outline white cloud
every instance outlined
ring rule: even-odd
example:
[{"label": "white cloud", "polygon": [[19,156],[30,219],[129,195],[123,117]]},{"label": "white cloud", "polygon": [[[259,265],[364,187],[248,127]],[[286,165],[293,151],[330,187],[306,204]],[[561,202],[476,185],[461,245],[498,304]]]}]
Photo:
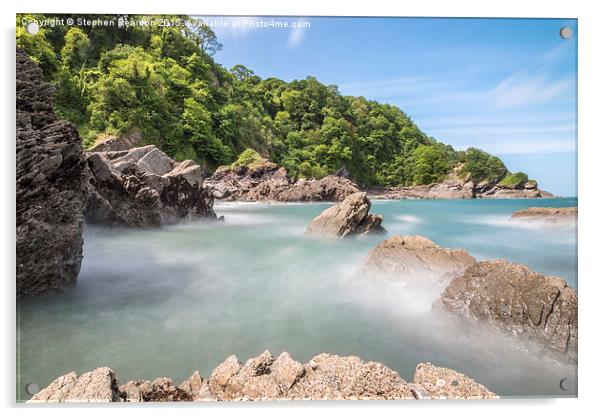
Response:
[{"label": "white cloud", "polygon": [[306,25],[300,23],[306,22],[304,21],[300,20],[294,23],[294,27],[291,28],[287,44],[289,48],[294,48],[301,43],[304,37],[307,30]]},{"label": "white cloud", "polygon": [[522,71],[519,71],[511,75],[498,84],[491,92],[495,107],[498,108],[505,108],[516,107],[545,102],[554,99],[574,85],[574,81],[572,77],[552,80],[550,76],[543,74],[530,75]]}]

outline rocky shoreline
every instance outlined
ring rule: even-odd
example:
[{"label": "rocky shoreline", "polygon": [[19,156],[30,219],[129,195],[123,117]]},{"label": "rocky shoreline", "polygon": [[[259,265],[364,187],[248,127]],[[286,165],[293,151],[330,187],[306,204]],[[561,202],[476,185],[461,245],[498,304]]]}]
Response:
[{"label": "rocky shoreline", "polygon": [[569,225],[576,225],[578,214],[578,207],[558,208],[536,207],[531,207],[527,209],[514,212],[511,217],[511,220],[546,224]]},{"label": "rocky shoreline", "polygon": [[451,399],[491,399],[499,397],[471,378],[448,368],[438,367],[426,362],[418,364],[412,382],[408,382],[401,378],[398,373],[378,362],[366,362],[355,356],[342,357],[329,354],[317,355],[304,364],[294,360],[287,351],[274,358],[268,350],[242,364],[233,354],[215,368],[207,379],[203,378],[199,371],[194,371],[190,378],[175,386],[170,378],[160,377],[154,380],[133,380],[120,385],[113,370],[107,367],[101,367],[79,375],[73,372],[60,376],[30,399],[28,403],[116,402],[228,401],[267,400],[350,400]]}]

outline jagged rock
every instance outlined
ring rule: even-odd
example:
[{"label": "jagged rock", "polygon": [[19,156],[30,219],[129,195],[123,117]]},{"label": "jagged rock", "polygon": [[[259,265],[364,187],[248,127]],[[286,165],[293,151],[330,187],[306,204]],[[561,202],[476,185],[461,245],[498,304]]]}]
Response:
[{"label": "jagged rock", "polygon": [[130,381],[117,388],[112,370],[105,368],[97,369],[78,378],[74,372],[59,377],[29,401],[45,402],[81,401],[98,398],[107,401],[143,402],[209,400],[307,400],[396,399],[497,398],[495,394],[468,377],[449,369],[437,367],[425,362],[418,365],[413,383],[408,383],[400,377],[398,373],[378,362],[365,362],[355,356],[342,357],[329,354],[319,354],[304,365],[296,361],[285,351],[275,359],[268,350],[258,356],[249,359],[243,366],[234,354],[216,367],[207,381],[203,380],[198,371],[176,388],[170,378],[157,378],[152,383],[147,380]]},{"label": "jagged rock", "polygon": [[429,363],[419,363],[414,374],[413,384],[411,388],[413,394],[419,399],[489,399],[498,398],[498,396],[490,391],[485,387],[474,380],[462,374],[450,369],[442,367],[437,367]]},{"label": "jagged rock", "polygon": [[191,161],[185,161],[178,164],[154,146],[150,145],[125,151],[87,153],[87,160],[92,176],[90,183],[90,199],[86,212],[86,220],[91,223],[109,225],[120,225],[138,227],[151,227],[191,218],[216,219],[213,209],[213,198],[203,186],[202,172],[199,166]]},{"label": "jagged rock", "polygon": [[133,133],[122,137],[110,136],[106,136],[101,138],[97,140],[93,147],[89,148],[87,152],[94,152],[121,151],[126,150],[139,146],[142,140],[142,135],[138,132]]},{"label": "jagged rock", "polygon": [[440,247],[427,238],[420,236],[394,236],[381,243],[369,253],[368,257],[361,270],[362,274],[385,277],[406,282],[413,281],[419,283],[423,283],[428,280],[447,283],[453,278],[463,274],[466,269],[477,262],[467,251],[460,249],[448,249]]},{"label": "jagged rock", "polygon": [[563,354],[570,360],[577,360],[577,294],[562,278],[542,275],[529,270],[526,266],[501,260],[478,262],[466,270],[464,275],[453,280],[441,295],[440,299],[434,306],[445,311],[486,323],[505,332],[511,333],[524,338],[553,352]]},{"label": "jagged rock", "polygon": [[224,167],[220,168],[209,178],[205,180],[205,185],[212,190],[214,197],[218,199],[252,201],[273,201],[282,202],[305,201],[341,201],[351,194],[359,191],[358,187],[352,182],[344,177],[331,175],[319,180],[313,179],[296,181],[290,178],[286,169],[268,161],[264,161],[252,166]]},{"label": "jagged rock", "polygon": [[119,391],[113,370],[107,367],[102,367],[82,374],[78,377],[74,371],[58,378],[45,388],[33,396],[28,402],[62,403],[63,402],[109,402],[120,401]]},{"label": "jagged rock", "polygon": [[79,272],[83,256],[82,251],[83,212],[88,200],[87,187],[88,173],[80,138],[74,126],[70,122],[58,121],[52,109],[53,87],[43,81],[41,69],[21,50],[17,48],[16,57],[16,265],[16,288],[17,296],[37,295],[48,291],[61,289],[74,283]]},{"label": "jagged rock", "polygon": [[511,217],[512,220],[516,220],[552,224],[557,224],[576,225],[578,213],[577,207],[559,208],[531,207],[527,209],[514,212]]},{"label": "jagged rock", "polygon": [[349,196],[340,203],[326,209],[311,221],[306,230],[305,234],[331,238],[342,238],[347,236],[374,233],[381,233],[385,231],[381,225],[383,217],[368,213],[371,207],[371,203],[364,192],[359,192]]}]

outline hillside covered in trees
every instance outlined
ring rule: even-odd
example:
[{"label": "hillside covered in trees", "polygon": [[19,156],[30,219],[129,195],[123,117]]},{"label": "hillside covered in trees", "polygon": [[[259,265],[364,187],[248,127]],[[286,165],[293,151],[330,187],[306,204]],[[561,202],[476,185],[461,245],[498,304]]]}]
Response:
[{"label": "hillside covered in trees", "polygon": [[[211,171],[219,166],[234,163],[245,150],[250,148],[288,169],[293,176],[319,178],[343,169],[359,184],[388,186],[429,184],[440,181],[461,162],[461,174],[469,175],[474,182],[502,179],[509,184],[526,182],[528,178],[524,173],[510,174],[500,159],[475,148],[459,151],[428,136],[399,108],[358,97],[342,96],[335,85],[324,85],[314,77],[288,82],[275,78],[262,79],[242,64],[228,70],[214,61],[213,55],[223,47],[210,28],[187,16],[164,16],[167,20],[177,18],[187,21],[183,26],[80,27],[66,26],[42,27],[37,35],[28,34],[22,24],[23,17],[40,19],[65,16],[19,15],[17,19],[17,45],[42,67],[45,77],[56,86],[55,112],[75,124],[87,148],[106,135],[140,135],[144,143],[155,145],[177,160],[193,159]],[[102,16],[87,16],[96,20]]]}]

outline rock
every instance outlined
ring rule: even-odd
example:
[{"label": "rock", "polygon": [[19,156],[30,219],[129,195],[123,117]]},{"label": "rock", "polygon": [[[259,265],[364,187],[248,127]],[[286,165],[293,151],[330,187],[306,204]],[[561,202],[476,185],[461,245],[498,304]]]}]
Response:
[{"label": "rock", "polygon": [[56,379],[48,386],[33,396],[28,402],[62,403],[63,402],[109,402],[120,401],[119,391],[114,372],[110,368],[102,367],[82,374],[78,377],[75,372],[71,372]]},{"label": "rock", "polygon": [[142,136],[138,131],[129,135],[124,136],[120,137],[112,136],[105,136],[96,140],[96,142],[93,147],[89,148],[87,152],[94,152],[121,151],[126,150],[139,146],[142,141]]},{"label": "rock", "polygon": [[385,277],[406,282],[414,281],[422,284],[428,280],[447,283],[455,277],[462,275],[467,268],[477,262],[466,250],[441,248],[427,238],[420,236],[394,236],[381,243],[369,253],[368,257],[361,270],[362,274]]},{"label": "rock", "polygon": [[[101,398],[105,401],[145,402],[164,401],[221,400],[308,400],[396,399],[483,398],[493,398],[498,397],[473,380],[450,369],[435,367],[428,363],[418,364],[413,383],[408,383],[400,377],[398,373],[378,362],[366,362],[355,356],[342,357],[329,354],[319,354],[304,365],[296,361],[285,351],[275,359],[268,350],[258,356],[250,358],[243,366],[233,354],[215,368],[208,380],[204,381],[197,371],[187,380],[175,388],[170,378],[157,378],[152,383],[147,380],[130,381],[117,388],[112,370],[105,368],[97,369],[87,374],[97,374],[93,377],[77,377],[75,373],[70,373],[58,378],[29,401],[48,401],[61,402],[68,397],[73,401],[95,398]],[[79,379],[96,381],[78,384]],[[79,388],[70,393],[74,385],[89,387]]]},{"label": "rock", "polygon": [[208,190],[203,187],[203,179],[200,167],[192,161],[175,162],[153,145],[123,151],[113,152],[95,152],[87,154],[87,160],[92,176],[90,183],[90,199],[86,212],[86,221],[95,224],[128,226],[137,227],[154,227],[187,219],[216,219],[213,209],[213,198]]},{"label": "rock", "polygon": [[331,238],[342,238],[347,236],[374,233],[381,233],[385,231],[381,225],[383,217],[368,213],[371,207],[371,203],[364,192],[359,192],[349,196],[341,202],[325,210],[311,221],[306,230],[305,234]]},{"label": "rock", "polygon": [[571,361],[577,361],[577,293],[560,277],[546,276],[534,272],[523,265],[508,262],[504,260],[495,260],[476,263],[465,271],[463,276],[455,278],[443,292],[439,300],[434,306],[443,310],[478,321],[483,322],[505,332],[519,336],[542,348],[561,355]]},{"label": "rock", "polygon": [[16,56],[16,264],[16,292],[18,297],[40,294],[74,284],[80,269],[82,258],[84,211],[88,199],[87,184],[89,175],[79,135],[71,123],[57,120],[52,108],[53,87],[42,80],[42,71],[21,49],[17,49]]},{"label": "rock", "polygon": [[577,207],[559,208],[531,207],[527,209],[514,212],[511,217],[512,220],[516,220],[551,224],[576,225],[578,213]]},{"label": "rock", "polygon": [[489,399],[498,398],[498,396],[490,391],[485,387],[472,379],[462,374],[450,369],[442,367],[437,367],[427,362],[418,364],[411,389],[416,398],[421,399]]},{"label": "rock", "polygon": [[271,201],[282,202],[305,201],[330,201],[337,202],[341,201],[351,194],[359,191],[358,187],[350,180],[340,176],[331,175],[318,180],[314,179],[296,181],[290,178],[286,169],[268,161],[264,161],[252,166],[224,167],[220,168],[209,178],[205,180],[205,185],[212,190],[214,197],[219,199],[249,201]]}]

